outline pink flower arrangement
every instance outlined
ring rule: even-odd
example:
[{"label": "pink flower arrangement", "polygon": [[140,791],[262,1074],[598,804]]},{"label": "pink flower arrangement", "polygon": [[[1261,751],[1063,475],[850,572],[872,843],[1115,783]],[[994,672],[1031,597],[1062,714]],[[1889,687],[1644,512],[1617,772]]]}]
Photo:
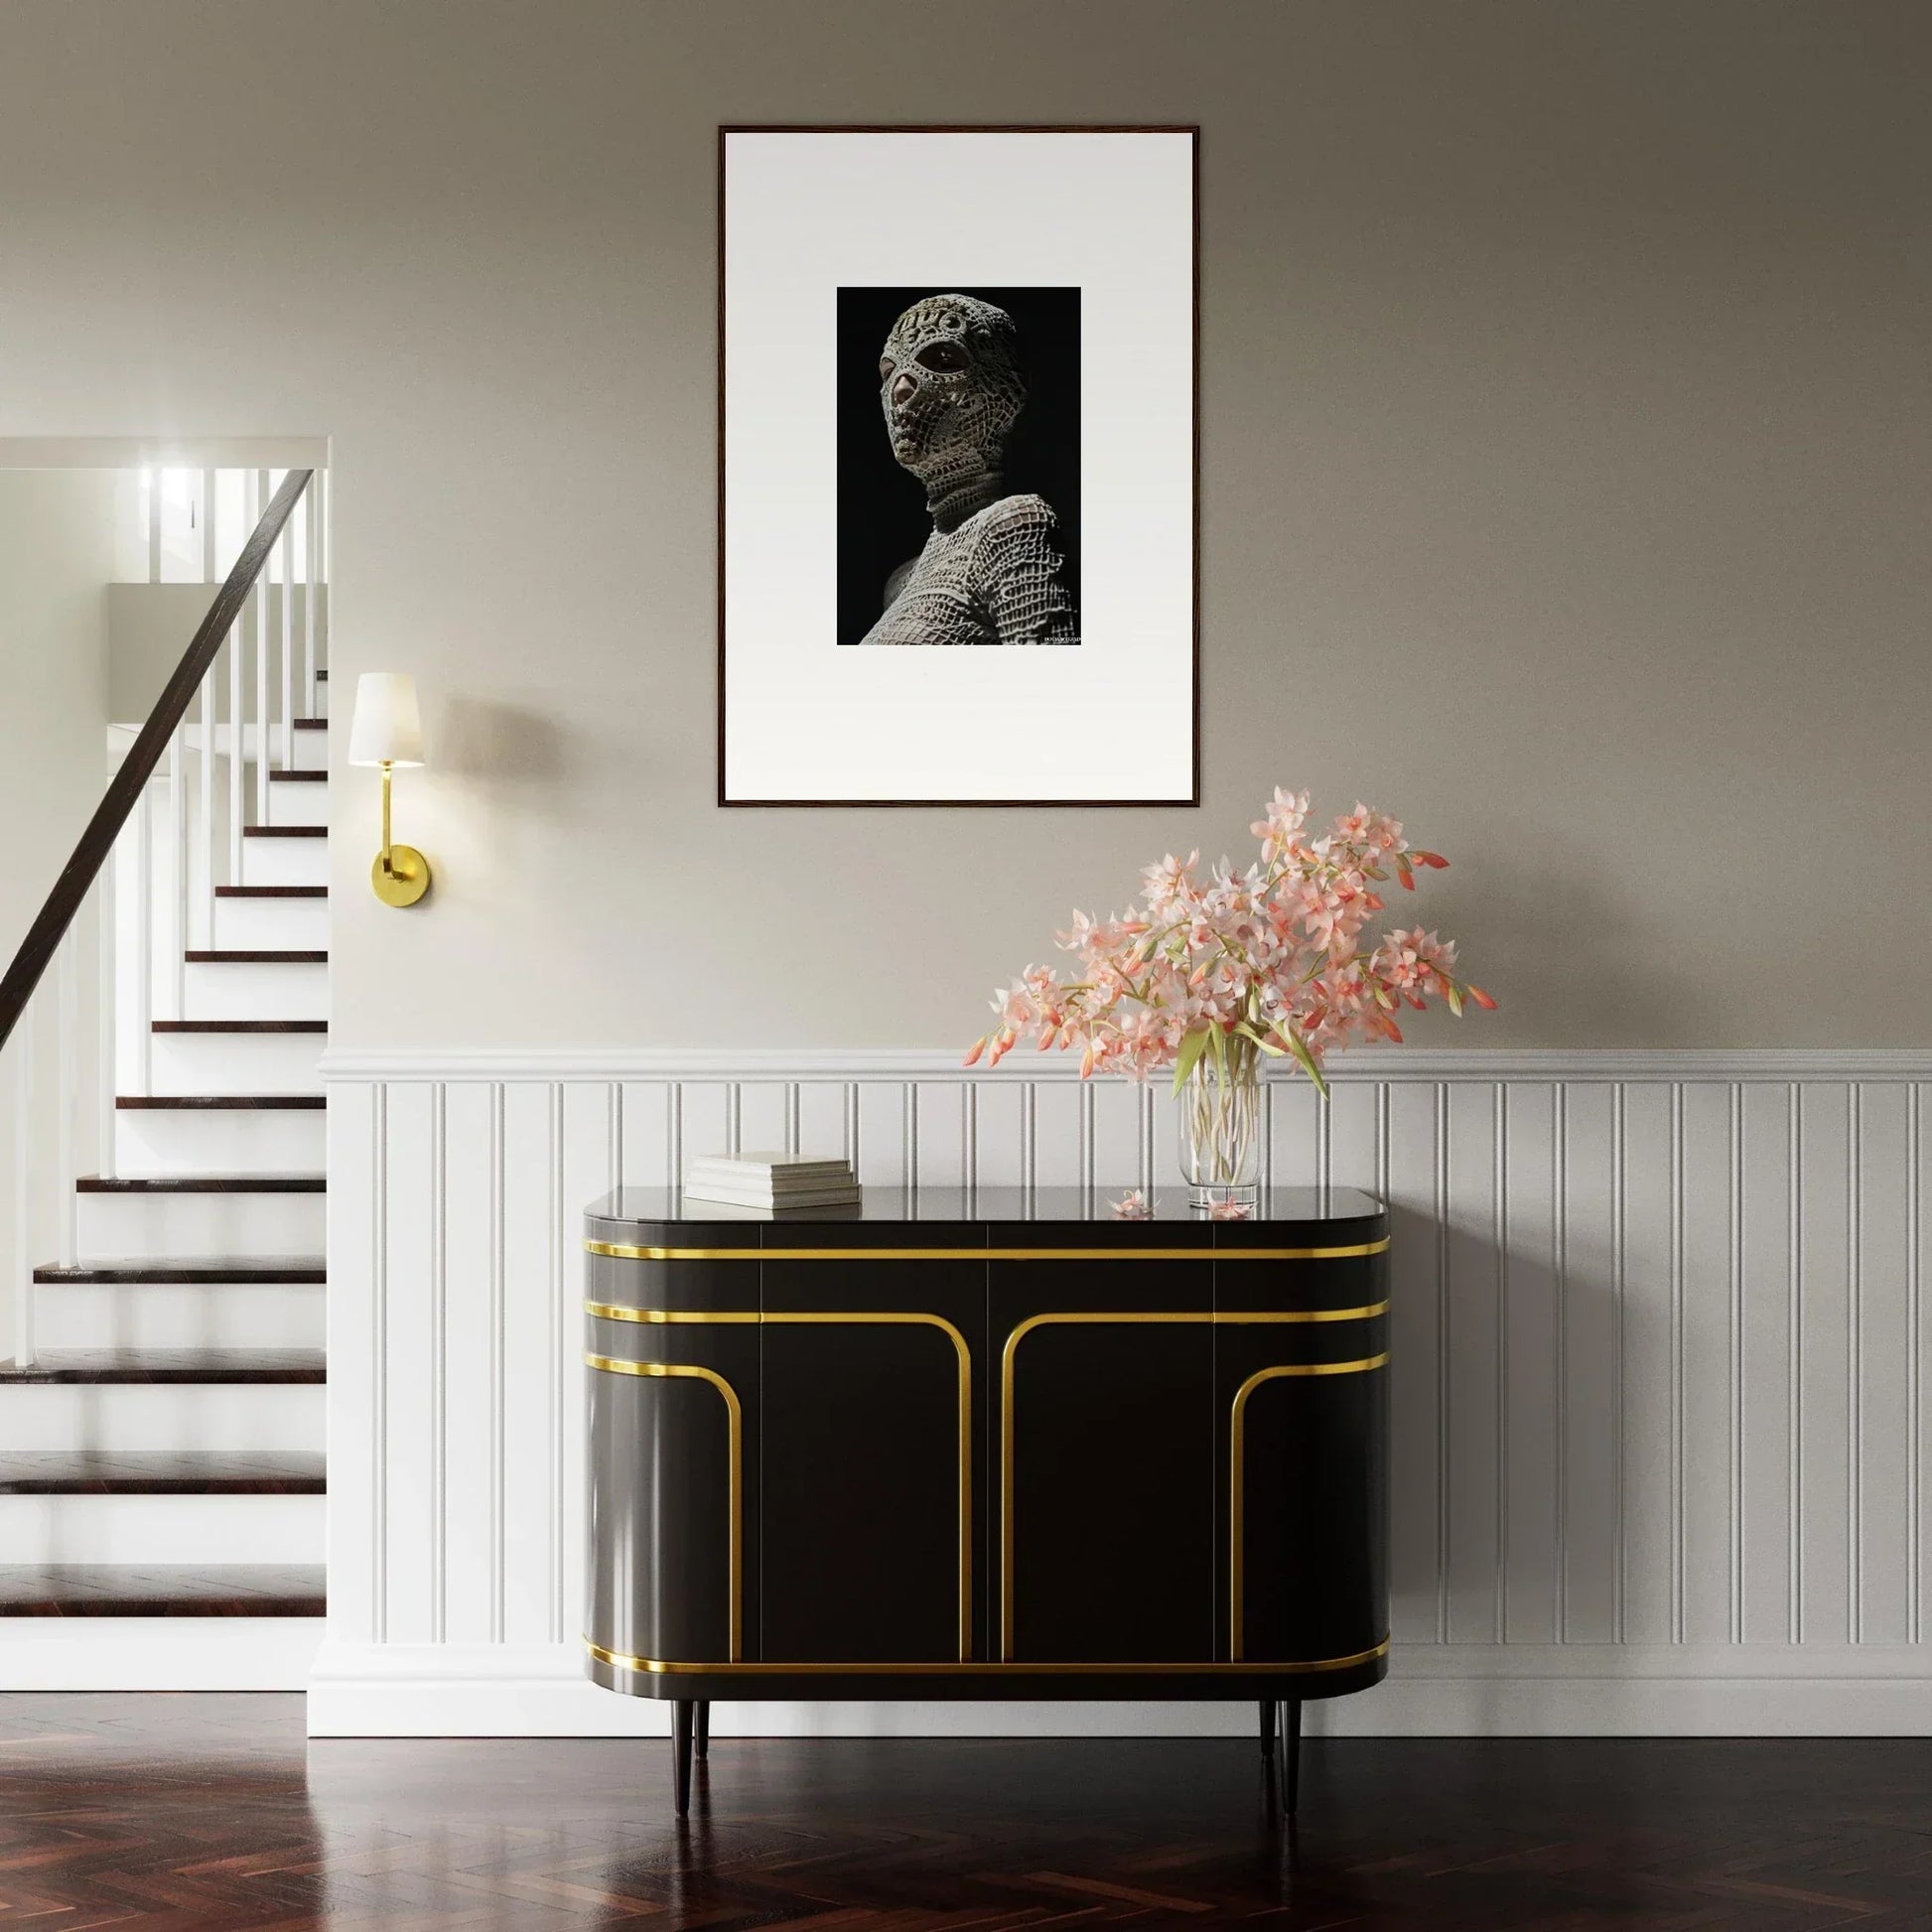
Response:
[{"label": "pink flower arrangement", "polygon": [[1410,845],[1399,822],[1359,803],[1318,837],[1305,837],[1310,796],[1279,789],[1253,831],[1261,843],[1260,861],[1238,872],[1225,858],[1206,881],[1196,879],[1197,852],[1146,868],[1140,905],[1101,920],[1077,911],[1058,945],[1078,959],[1077,972],[1064,979],[1050,967],[1035,966],[993,997],[998,1023],[964,1057],[994,1065],[1025,1037],[1040,1049],[1080,1050],[1082,1077],[1101,1071],[1144,1077],[1172,1068],[1177,1093],[1205,1053],[1223,1080],[1254,1070],[1256,1054],[1291,1055],[1325,1094],[1321,1066],[1327,1052],[1360,1039],[1402,1040],[1396,1014],[1440,1000],[1460,1018],[1466,1003],[1494,1010],[1491,996],[1456,976],[1456,946],[1418,925],[1371,936],[1369,922],[1387,908],[1378,889],[1393,879],[1412,892],[1417,868],[1443,869],[1448,860]]}]

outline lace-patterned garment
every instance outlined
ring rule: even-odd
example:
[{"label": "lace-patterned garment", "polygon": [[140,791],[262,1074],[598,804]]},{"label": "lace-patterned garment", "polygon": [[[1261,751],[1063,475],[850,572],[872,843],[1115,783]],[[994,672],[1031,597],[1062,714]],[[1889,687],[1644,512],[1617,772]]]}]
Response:
[{"label": "lace-patterned garment", "polygon": [[926,298],[900,315],[888,339],[880,364],[882,408],[896,461],[924,483],[934,528],[919,556],[894,573],[886,589],[886,610],[863,642],[890,645],[1077,644],[1079,639],[1054,513],[1038,494],[1005,494],[1001,467],[1006,439],[1025,404],[1026,386],[1017,360],[1017,330],[1004,311],[973,298],[951,294]]},{"label": "lace-patterned garment", "polygon": [[1077,645],[1073,608],[1061,577],[1063,565],[1054,513],[1038,495],[1008,496],[980,510],[951,532],[934,529],[918,559],[892,579],[890,606],[863,641],[883,645]]}]

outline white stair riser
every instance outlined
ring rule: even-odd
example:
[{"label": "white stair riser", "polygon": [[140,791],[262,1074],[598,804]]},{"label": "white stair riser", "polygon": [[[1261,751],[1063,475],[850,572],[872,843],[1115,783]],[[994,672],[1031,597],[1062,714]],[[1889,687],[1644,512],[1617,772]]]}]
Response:
[{"label": "white stair riser", "polygon": [[321,1110],[137,1109],[117,1111],[115,1122],[117,1173],[131,1176],[182,1173],[246,1174],[325,1172],[326,1157],[326,1114]]},{"label": "white stair riser", "polygon": [[325,1441],[325,1388],[319,1384],[26,1385],[8,1389],[0,1408],[0,1449],[130,1451],[155,1450],[321,1450]]},{"label": "white stair riser", "polygon": [[33,1565],[122,1564],[321,1563],[325,1555],[325,1496],[81,1495],[0,1495],[0,1543],[9,1563]]},{"label": "white stair riser", "polygon": [[35,1334],[37,1348],[200,1348],[322,1347],[326,1343],[326,1288],[320,1284],[249,1284],[205,1286],[186,1284],[107,1285],[63,1283],[42,1285],[36,1290]]},{"label": "white stair riser", "polygon": [[328,1019],[328,971],[326,963],[190,962],[186,967],[184,1018],[192,1020],[230,1019]]},{"label": "white stair riser", "polygon": [[308,839],[243,838],[242,885],[327,885],[329,881],[328,839]]},{"label": "white stair riser", "polygon": [[326,731],[301,730],[294,733],[292,765],[298,769],[326,769],[328,765],[328,751],[330,734]]},{"label": "white stair riser", "polygon": [[215,901],[214,942],[218,949],[327,949],[329,941],[329,901],[325,899],[279,899],[220,898]]},{"label": "white stair riser", "polygon": [[271,778],[269,789],[269,824],[279,826],[325,825],[329,822],[329,787],[328,783],[278,782]]},{"label": "white stair riser", "polygon": [[326,1247],[326,1196],[321,1193],[82,1193],[77,1197],[78,1247],[81,1260],[167,1257],[219,1259],[237,1256],[301,1260],[322,1257]]},{"label": "white stair riser", "polygon": [[151,1084],[155,1093],[170,1095],[319,1094],[322,1090],[318,1066],[327,1035],[311,1034],[156,1034],[151,1048]]}]

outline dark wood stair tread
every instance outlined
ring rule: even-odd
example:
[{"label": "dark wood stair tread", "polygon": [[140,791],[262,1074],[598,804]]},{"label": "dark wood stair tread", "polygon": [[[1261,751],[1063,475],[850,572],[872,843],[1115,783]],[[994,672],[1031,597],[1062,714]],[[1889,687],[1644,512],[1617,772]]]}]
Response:
[{"label": "dark wood stair tread", "polygon": [[325,898],[329,897],[329,888],[322,886],[265,886],[219,885],[214,888],[215,897],[240,898]]},{"label": "dark wood stair tread", "polygon": [[326,1354],[320,1349],[259,1349],[155,1348],[53,1350],[43,1352],[31,1368],[0,1367],[0,1384],[119,1385],[124,1384],[269,1384],[312,1385],[326,1382]]},{"label": "dark wood stair tread", "polygon": [[300,731],[328,730],[329,720],[321,717],[306,717],[292,720],[294,729]]},{"label": "dark wood stair tread", "polygon": [[245,949],[218,948],[214,949],[187,949],[185,956],[187,963],[283,963],[326,964],[329,956],[327,950],[289,949]]},{"label": "dark wood stair tread", "polygon": [[315,1193],[326,1191],[326,1175],[300,1173],[247,1174],[180,1174],[141,1176],[117,1176],[85,1175],[75,1178],[76,1190],[83,1193]]},{"label": "dark wood stair tread", "polygon": [[271,783],[299,782],[314,783],[327,782],[329,774],[325,769],[290,768],[286,769],[270,769],[269,778]]},{"label": "dark wood stair tread", "polygon": [[0,1450],[0,1494],[321,1494],[326,1492],[325,1455],[320,1451],[181,1451]]},{"label": "dark wood stair tread", "polygon": [[155,1021],[150,1024],[156,1035],[321,1035],[327,1033],[329,1022],[322,1020],[222,1020],[218,1021]]},{"label": "dark wood stair tread", "polygon": [[72,1264],[45,1264],[33,1269],[33,1282],[45,1285],[318,1285],[326,1282],[325,1258],[191,1257],[123,1257]]},{"label": "dark wood stair tread", "polygon": [[328,828],[324,826],[290,826],[286,827],[250,825],[243,827],[243,837],[256,838],[327,838]]},{"label": "dark wood stair tread", "polygon": [[153,1021],[150,1028],[156,1035],[325,1035],[330,1025],[326,1020],[202,1020],[198,1021]]},{"label": "dark wood stair tread", "polygon": [[193,1567],[96,1565],[32,1566],[0,1564],[0,1616],[84,1617],[144,1616],[320,1617],[326,1613],[326,1573],[323,1566],[248,1564]]},{"label": "dark wood stair tread", "polygon": [[323,1095],[289,1094],[266,1095],[150,1095],[117,1097],[115,1104],[121,1110],[213,1109],[272,1111],[283,1110],[324,1110],[327,1101]]}]

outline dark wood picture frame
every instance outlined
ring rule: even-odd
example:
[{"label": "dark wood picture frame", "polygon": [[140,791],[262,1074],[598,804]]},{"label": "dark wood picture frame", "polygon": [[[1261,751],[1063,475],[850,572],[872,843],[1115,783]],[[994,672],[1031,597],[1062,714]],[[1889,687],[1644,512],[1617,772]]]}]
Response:
[{"label": "dark wood picture frame", "polygon": [[[1145,808],[1153,806],[1198,808],[1201,800],[1200,690],[1200,129],[1198,124],[1028,123],[902,124],[733,123],[719,125],[717,155],[717,361],[718,408],[716,438],[717,539],[717,804],[738,809],[802,808],[866,809]],[[727,790],[726,388],[727,320],[726,257],[727,217],[727,143],[733,134],[796,134],[1041,133],[1064,134],[1173,134],[1189,136],[1191,152],[1191,437],[1190,519],[1191,624],[1189,686],[1191,784],[1186,799],[1065,798],[930,799],[755,799],[730,797]]]}]

